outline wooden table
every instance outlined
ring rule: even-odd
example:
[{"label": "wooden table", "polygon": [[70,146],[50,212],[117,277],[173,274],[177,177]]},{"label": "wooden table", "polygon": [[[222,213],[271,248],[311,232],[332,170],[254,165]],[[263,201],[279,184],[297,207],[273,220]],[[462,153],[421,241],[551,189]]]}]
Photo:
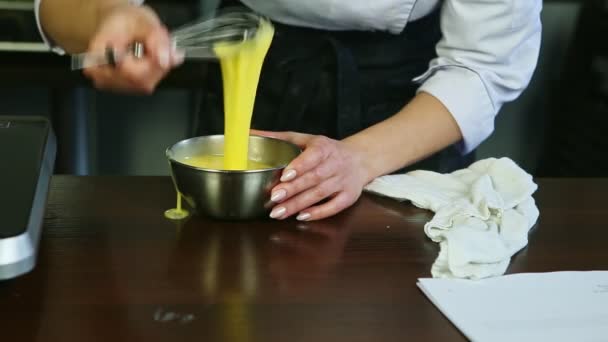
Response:
[{"label": "wooden table", "polygon": [[[426,298],[415,285],[418,277],[428,277],[439,247],[424,236],[422,226],[432,215],[410,205],[366,195],[353,208],[334,218],[302,226],[294,220],[231,223],[194,218],[181,225],[164,219],[162,212],[173,205],[174,197],[171,181],[166,177],[135,177],[101,178],[58,176],[53,179],[37,268],[26,276],[0,284],[0,331],[3,341],[370,341],[459,341],[465,338]],[[547,271],[608,269],[608,215],[605,197],[608,192],[608,180],[543,180],[536,195],[542,218],[531,234],[529,246],[514,257],[509,272],[543,272]],[[279,237],[281,243],[273,242],[271,237]]]}]

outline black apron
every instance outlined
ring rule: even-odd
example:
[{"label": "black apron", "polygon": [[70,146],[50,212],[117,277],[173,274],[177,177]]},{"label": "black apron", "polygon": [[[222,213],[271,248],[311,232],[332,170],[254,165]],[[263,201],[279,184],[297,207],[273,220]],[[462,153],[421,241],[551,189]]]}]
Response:
[{"label": "black apron", "polygon": [[[345,31],[327,31],[289,26],[275,23],[275,37],[265,61],[260,80],[252,122],[252,128],[274,131],[292,131],[326,136],[335,139],[343,139],[388,118],[401,110],[415,95],[418,85],[411,80],[426,71],[429,63],[436,55],[435,47],[441,36],[438,9],[431,14],[408,24],[400,35],[379,32]],[[204,91],[198,135],[222,134],[224,121],[223,108],[222,79],[219,64],[212,64]],[[474,159],[473,153],[463,157],[453,145],[442,151],[401,171],[420,169],[448,172],[468,166]],[[399,151],[388,151],[385,153],[399,153]]]}]

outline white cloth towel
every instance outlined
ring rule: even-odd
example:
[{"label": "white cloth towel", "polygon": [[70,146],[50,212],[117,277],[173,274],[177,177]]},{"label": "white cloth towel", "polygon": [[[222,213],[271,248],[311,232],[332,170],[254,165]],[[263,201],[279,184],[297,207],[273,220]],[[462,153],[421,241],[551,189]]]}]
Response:
[{"label": "white cloth towel", "polygon": [[366,187],[366,191],[401,200],[411,201],[415,206],[435,212],[434,216],[424,227],[426,235],[433,241],[440,244],[440,252],[430,272],[434,278],[459,278],[478,279],[502,275],[506,270],[513,255],[527,245],[529,229],[537,222],[539,213],[532,195],[538,189],[531,176],[508,158],[488,158],[474,163],[468,168],[445,174],[427,171],[415,171],[400,175],[390,175],[377,178]]}]

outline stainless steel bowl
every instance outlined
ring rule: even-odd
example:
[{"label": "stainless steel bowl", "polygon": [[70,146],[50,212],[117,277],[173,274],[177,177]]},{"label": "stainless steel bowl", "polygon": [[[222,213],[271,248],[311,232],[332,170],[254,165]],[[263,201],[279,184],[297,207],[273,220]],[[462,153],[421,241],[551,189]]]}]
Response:
[{"label": "stainless steel bowl", "polygon": [[270,200],[272,188],[278,183],[283,170],[301,151],[296,145],[280,140],[252,135],[249,140],[249,160],[257,161],[273,167],[268,169],[238,171],[209,169],[194,167],[186,164],[185,158],[195,155],[223,155],[224,135],[216,135],[193,138],[179,142],[165,151],[170,163],[173,180],[177,189],[184,197],[187,202],[197,213],[220,219],[239,220],[261,217],[269,214],[272,204]]}]

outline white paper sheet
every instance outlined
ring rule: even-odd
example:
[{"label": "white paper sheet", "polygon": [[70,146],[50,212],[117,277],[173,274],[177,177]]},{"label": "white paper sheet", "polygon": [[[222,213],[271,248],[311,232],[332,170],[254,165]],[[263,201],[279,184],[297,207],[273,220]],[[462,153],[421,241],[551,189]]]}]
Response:
[{"label": "white paper sheet", "polygon": [[449,320],[453,322],[467,338],[473,341],[598,341],[608,341],[608,271],[566,272],[517,274],[476,281],[456,279],[419,279],[418,286]]}]

